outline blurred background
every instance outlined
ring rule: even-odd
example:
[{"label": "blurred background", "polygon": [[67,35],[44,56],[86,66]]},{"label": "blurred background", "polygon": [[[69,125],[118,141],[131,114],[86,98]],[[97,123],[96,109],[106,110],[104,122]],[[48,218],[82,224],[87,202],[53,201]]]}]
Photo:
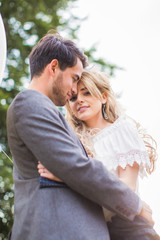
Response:
[{"label": "blurred background", "polygon": [[[29,74],[28,55],[37,41],[51,29],[56,29],[63,37],[73,39],[89,58],[89,63],[92,68],[99,69],[106,72],[111,75],[111,82],[113,90],[117,93],[118,100],[123,106],[128,114],[142,124],[145,129],[156,139],[158,146],[158,154],[160,143],[160,114],[158,105],[160,102],[159,85],[160,75],[159,67],[160,59],[160,0],[136,0],[132,1],[124,0],[101,0],[97,1],[85,0],[42,0],[36,1],[26,0],[0,0],[0,11],[5,25],[7,41],[7,64],[2,82],[0,85],[0,240],[5,240],[10,230],[13,223],[13,203],[14,197],[12,173],[12,163],[3,152],[4,150],[11,158],[7,142],[6,131],[6,112],[12,100],[18,92],[27,87],[30,80]],[[160,189],[159,185],[160,179],[160,162],[158,157],[155,171],[152,175],[140,181],[140,192],[141,198],[151,206],[155,223],[155,228],[160,235]]]}]

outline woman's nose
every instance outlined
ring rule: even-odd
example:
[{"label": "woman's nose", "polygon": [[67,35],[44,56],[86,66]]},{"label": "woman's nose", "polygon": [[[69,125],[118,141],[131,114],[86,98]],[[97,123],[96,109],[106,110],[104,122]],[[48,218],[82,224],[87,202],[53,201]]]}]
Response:
[{"label": "woman's nose", "polygon": [[77,94],[77,101],[78,103],[82,103],[83,101],[83,97],[79,94]]}]

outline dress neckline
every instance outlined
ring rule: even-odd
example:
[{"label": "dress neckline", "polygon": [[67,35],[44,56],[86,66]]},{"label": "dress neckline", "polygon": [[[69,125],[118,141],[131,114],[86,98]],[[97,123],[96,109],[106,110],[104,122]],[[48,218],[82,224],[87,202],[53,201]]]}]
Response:
[{"label": "dress neckline", "polygon": [[126,120],[126,116],[124,115],[122,115],[118,117],[115,121],[115,123],[114,121],[111,125],[107,126],[102,129],[100,129],[100,131],[94,134],[93,137],[95,140],[98,136],[99,139],[99,136],[105,132],[105,133],[109,133],[113,130],[117,128],[123,121],[125,118]]}]

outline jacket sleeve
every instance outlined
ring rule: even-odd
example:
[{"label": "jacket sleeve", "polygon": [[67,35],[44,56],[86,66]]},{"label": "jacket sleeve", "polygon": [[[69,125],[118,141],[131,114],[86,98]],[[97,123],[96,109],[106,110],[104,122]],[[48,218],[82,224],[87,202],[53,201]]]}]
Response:
[{"label": "jacket sleeve", "polygon": [[108,172],[101,162],[97,160],[89,158],[84,154],[82,152],[81,147],[76,144],[60,118],[56,108],[48,98],[39,93],[35,94],[28,94],[26,90],[26,93],[20,94],[16,100],[14,106],[14,119],[17,133],[27,148],[31,151],[38,161],[39,161],[50,171],[65,182],[70,188],[98,204],[115,212],[125,218],[133,220],[138,210],[140,200],[138,196],[124,184],[115,176]]}]

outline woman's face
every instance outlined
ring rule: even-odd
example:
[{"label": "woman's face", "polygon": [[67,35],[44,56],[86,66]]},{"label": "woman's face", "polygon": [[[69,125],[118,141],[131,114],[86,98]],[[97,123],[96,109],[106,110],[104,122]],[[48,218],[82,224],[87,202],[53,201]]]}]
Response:
[{"label": "woman's face", "polygon": [[98,127],[97,124],[98,123],[102,121],[104,121],[104,119],[102,115],[102,101],[95,97],[91,95],[87,88],[86,88],[82,82],[79,82],[78,84],[77,91],[77,95],[73,96],[69,101],[69,105],[74,116],[80,120],[84,121],[87,125],[89,127],[93,128]]}]

